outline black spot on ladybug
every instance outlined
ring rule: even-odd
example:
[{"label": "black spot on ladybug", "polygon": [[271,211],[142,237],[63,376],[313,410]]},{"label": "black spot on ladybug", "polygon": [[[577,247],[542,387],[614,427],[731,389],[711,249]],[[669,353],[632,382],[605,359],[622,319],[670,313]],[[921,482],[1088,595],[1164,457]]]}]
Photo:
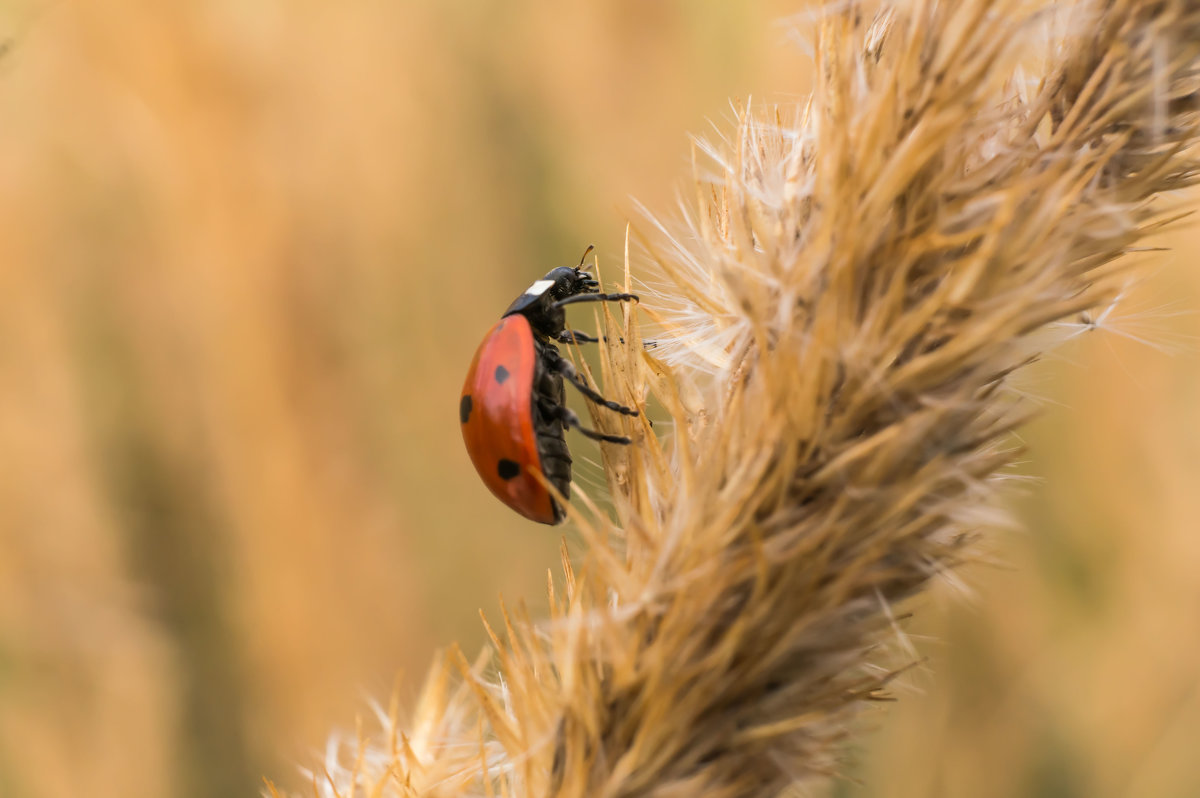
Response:
[{"label": "black spot on ladybug", "polygon": [[507,369],[502,365],[497,365],[495,372],[495,378],[498,384],[503,384],[510,375]]},{"label": "black spot on ladybug", "polygon": [[504,480],[509,480],[517,476],[520,472],[520,467],[518,463],[507,459],[500,459],[498,465],[498,474]]},{"label": "black spot on ladybug", "polygon": [[471,395],[463,395],[460,402],[460,422],[464,424],[468,422],[473,405],[473,401]]}]

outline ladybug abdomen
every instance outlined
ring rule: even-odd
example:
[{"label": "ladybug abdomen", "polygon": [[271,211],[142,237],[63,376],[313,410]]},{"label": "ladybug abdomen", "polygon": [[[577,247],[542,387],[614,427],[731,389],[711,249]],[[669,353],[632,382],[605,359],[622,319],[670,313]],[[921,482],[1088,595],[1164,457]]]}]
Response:
[{"label": "ladybug abdomen", "polygon": [[569,498],[572,462],[565,439],[565,427],[557,410],[565,404],[565,392],[562,376],[544,367],[544,349],[549,348],[557,355],[557,349],[551,345],[538,342],[537,347],[538,353],[534,381],[534,404],[533,409],[535,432],[544,475],[565,498]]},{"label": "ladybug abdomen", "polygon": [[[547,419],[537,398],[542,395],[543,370],[540,366],[539,345],[527,320],[521,314],[503,318],[486,335],[470,366],[460,400],[460,420],[467,451],[483,482],[500,500],[525,517],[542,523],[553,524],[562,519],[562,513],[549,492],[533,474],[541,473],[562,492],[569,483],[570,461],[564,441],[560,450],[551,443],[543,460],[539,440],[546,441]],[[562,428],[558,423],[558,440],[562,442]]]}]

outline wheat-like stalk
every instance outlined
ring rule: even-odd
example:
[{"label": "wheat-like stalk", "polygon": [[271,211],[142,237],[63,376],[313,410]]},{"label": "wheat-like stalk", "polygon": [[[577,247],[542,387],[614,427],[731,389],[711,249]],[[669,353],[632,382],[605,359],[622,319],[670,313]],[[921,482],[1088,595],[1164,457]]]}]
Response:
[{"label": "wheat-like stalk", "polygon": [[1013,456],[1006,436],[1024,415],[1008,378],[1045,348],[1054,325],[1114,301],[1130,277],[1129,251],[1173,209],[1160,196],[1193,182],[1200,58],[1200,0],[1105,0],[1058,9],[1010,0],[915,0],[868,18],[858,3],[843,3],[819,22],[816,90],[796,121],[780,111],[744,109],[729,141],[699,145],[706,160],[680,226],[657,225],[639,239],[660,273],[643,307],[660,326],[657,348],[645,350],[634,316],[604,317],[610,339],[601,374],[608,393],[638,401],[651,391],[670,415],[672,426],[597,412],[596,425],[635,436],[637,444],[603,451],[616,523],[578,496],[572,513],[589,546],[581,568],[551,583],[552,615],[540,624],[513,610],[478,666],[456,653],[436,665],[412,717],[384,713],[390,736],[332,756],[315,789],[326,796],[769,796],[834,771],[840,748],[866,703],[881,697],[900,660],[885,657],[896,606],[972,554],[971,543],[991,521],[997,482]]}]

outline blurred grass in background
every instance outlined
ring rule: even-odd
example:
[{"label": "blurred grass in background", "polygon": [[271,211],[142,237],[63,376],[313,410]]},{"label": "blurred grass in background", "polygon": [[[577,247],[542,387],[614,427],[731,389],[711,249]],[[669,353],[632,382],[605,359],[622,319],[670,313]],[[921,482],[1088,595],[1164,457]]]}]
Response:
[{"label": "blurred grass in background", "polygon": [[[565,4],[403,0],[333,4],[252,0],[175,4],[118,0],[103,5],[68,2],[0,4],[0,33],[10,44],[0,63],[0,797],[26,798],[254,795],[264,774],[287,782],[335,726],[349,727],[369,697],[385,699],[402,669],[413,691],[435,648],[459,641],[471,653],[482,638],[476,607],[494,614],[499,593],[540,607],[546,567],[556,567],[559,533],[525,523],[486,493],[462,451],[455,411],[462,376],[480,337],[523,286],[596,243],[608,275],[616,275],[630,195],[667,211],[688,170],[687,132],[705,132],[733,97],[794,101],[807,89],[807,60],[778,21],[800,7],[781,0],[619,0]],[[1047,480],[1019,504],[1034,534],[1008,537],[999,548],[1012,570],[974,569],[975,601],[925,604],[908,627],[931,663],[900,686],[905,700],[877,722],[854,775],[836,791],[849,796],[1200,796],[1200,579],[1200,321],[1172,311],[1200,308],[1197,235],[1175,235],[1163,272],[1131,300],[1132,311],[1170,307],[1117,325],[1181,347],[1169,355],[1106,332],[1081,338],[1030,390],[1056,402],[1028,432],[1029,472]]]}]

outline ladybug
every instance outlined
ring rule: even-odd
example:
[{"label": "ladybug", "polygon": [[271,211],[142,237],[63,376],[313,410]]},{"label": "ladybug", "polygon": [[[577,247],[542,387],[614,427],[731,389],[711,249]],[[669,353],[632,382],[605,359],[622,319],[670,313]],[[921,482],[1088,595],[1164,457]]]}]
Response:
[{"label": "ladybug", "polygon": [[636,294],[600,294],[598,282],[584,269],[582,258],[579,267],[557,267],[535,282],[509,306],[498,323],[489,330],[470,364],[460,399],[460,422],[468,454],[484,483],[505,504],[528,519],[546,524],[558,524],[566,517],[563,508],[532,472],[539,472],[564,498],[569,495],[572,462],[565,439],[565,429],[571,426],[593,440],[630,445],[631,439],[584,428],[577,414],[565,406],[564,380],[573,384],[585,397],[611,410],[634,417],[639,412],[604,398],[586,383],[552,343],[592,343],[600,339],[565,329],[565,305],[582,302],[638,301]]}]

